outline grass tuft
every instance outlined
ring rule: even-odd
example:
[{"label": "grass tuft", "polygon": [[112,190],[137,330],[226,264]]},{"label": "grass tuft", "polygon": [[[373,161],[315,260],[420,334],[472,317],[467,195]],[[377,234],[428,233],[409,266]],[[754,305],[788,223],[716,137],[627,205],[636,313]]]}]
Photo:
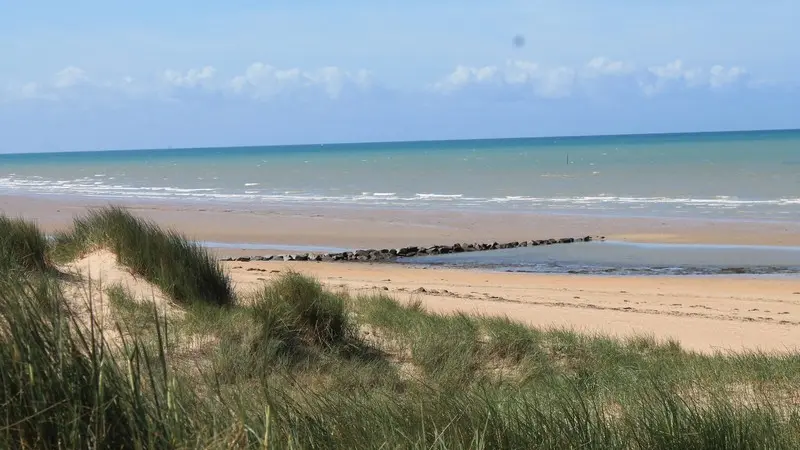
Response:
[{"label": "grass tuft", "polygon": [[265,325],[264,334],[288,340],[297,339],[312,345],[330,346],[347,342],[354,337],[354,329],[349,319],[344,296],[323,289],[319,282],[295,272],[289,272],[261,289],[254,298],[254,311]]},{"label": "grass tuft", "polygon": [[31,272],[45,272],[48,268],[48,242],[46,237],[35,224],[18,218],[10,218],[4,215],[0,215],[0,273],[5,274]]}]

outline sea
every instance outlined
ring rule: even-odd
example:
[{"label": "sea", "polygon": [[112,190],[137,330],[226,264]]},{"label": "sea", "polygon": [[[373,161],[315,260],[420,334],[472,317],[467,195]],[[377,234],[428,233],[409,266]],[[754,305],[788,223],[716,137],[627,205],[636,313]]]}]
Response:
[{"label": "sea", "polygon": [[[651,217],[676,217],[722,220],[800,222],[800,130],[726,132],[372,143],[179,149],[161,149],[47,153],[0,154],[0,194],[85,197],[125,201],[183,202],[239,206],[322,205],[367,208],[504,211],[564,214],[588,214]],[[515,270],[535,270],[536,263],[526,264],[525,250],[520,250],[522,263],[511,267]],[[486,265],[508,268],[504,261]]]}]

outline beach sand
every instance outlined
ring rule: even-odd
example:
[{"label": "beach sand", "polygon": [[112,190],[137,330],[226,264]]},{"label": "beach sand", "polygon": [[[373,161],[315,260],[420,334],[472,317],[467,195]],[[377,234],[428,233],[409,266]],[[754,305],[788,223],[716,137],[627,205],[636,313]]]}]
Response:
[{"label": "beach sand", "polygon": [[[662,277],[608,277],[506,273],[486,273],[465,270],[412,268],[388,264],[255,262],[226,262],[239,289],[246,290],[291,268],[312,275],[333,288],[345,287],[352,291],[376,289],[406,301],[418,297],[430,311],[503,315],[535,326],[563,326],[620,336],[648,333],[660,339],[675,338],[686,348],[700,351],[757,349],[777,352],[800,347],[800,279],[778,279]],[[590,235],[603,235],[610,239],[644,242],[772,245],[800,245],[800,224],[708,221],[696,220],[549,215],[510,213],[369,210],[324,207],[230,208],[195,205],[142,204],[126,205],[135,213],[152,219],[163,226],[177,229],[192,238],[205,241],[361,248],[379,248],[471,242],[485,242]],[[84,213],[87,207],[106,205],[104,201],[0,196],[0,212],[35,220],[48,232],[68,227],[74,215]],[[222,256],[261,255],[271,252],[239,249],[214,250]]]},{"label": "beach sand", "polygon": [[637,335],[651,335],[659,339],[675,339],[688,349],[703,352],[739,350],[785,351],[800,348],[800,280],[672,277],[611,277],[509,273],[488,273],[463,270],[411,268],[388,264],[289,262],[225,262],[239,290],[247,290],[288,270],[293,270],[313,276],[332,289],[344,288],[351,292],[383,292],[403,301],[418,299],[431,311],[446,313],[459,312],[506,316],[531,325],[544,327],[561,326],[622,337]]}]

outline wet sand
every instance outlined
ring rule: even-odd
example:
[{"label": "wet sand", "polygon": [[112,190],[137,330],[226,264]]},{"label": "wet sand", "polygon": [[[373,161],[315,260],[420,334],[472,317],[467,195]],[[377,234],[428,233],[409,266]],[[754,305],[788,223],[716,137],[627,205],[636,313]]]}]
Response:
[{"label": "wet sand", "polygon": [[[152,219],[163,226],[177,229],[196,240],[230,243],[252,243],[357,248],[382,248],[415,245],[425,246],[469,242],[499,242],[593,235],[621,241],[642,242],[764,245],[800,245],[800,224],[784,222],[728,222],[699,220],[540,214],[505,212],[498,213],[367,209],[351,209],[339,207],[296,207],[246,206],[229,207],[194,205],[125,203],[132,211]],[[88,207],[105,206],[106,200],[91,201],[68,198],[57,200],[35,197],[1,196],[0,211],[12,216],[21,216],[35,220],[48,232],[69,226],[74,215],[84,213]],[[269,252],[238,249],[234,246],[220,251],[222,255],[265,254]]]}]

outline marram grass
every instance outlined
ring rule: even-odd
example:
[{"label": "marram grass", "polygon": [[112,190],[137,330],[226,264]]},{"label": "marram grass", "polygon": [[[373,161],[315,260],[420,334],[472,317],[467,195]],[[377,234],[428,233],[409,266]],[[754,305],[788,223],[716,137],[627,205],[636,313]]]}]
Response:
[{"label": "marram grass", "polygon": [[17,218],[10,218],[0,213],[0,275],[19,274],[27,272],[43,272],[48,266],[47,258],[48,250],[48,242],[43,232],[33,223]]}]

